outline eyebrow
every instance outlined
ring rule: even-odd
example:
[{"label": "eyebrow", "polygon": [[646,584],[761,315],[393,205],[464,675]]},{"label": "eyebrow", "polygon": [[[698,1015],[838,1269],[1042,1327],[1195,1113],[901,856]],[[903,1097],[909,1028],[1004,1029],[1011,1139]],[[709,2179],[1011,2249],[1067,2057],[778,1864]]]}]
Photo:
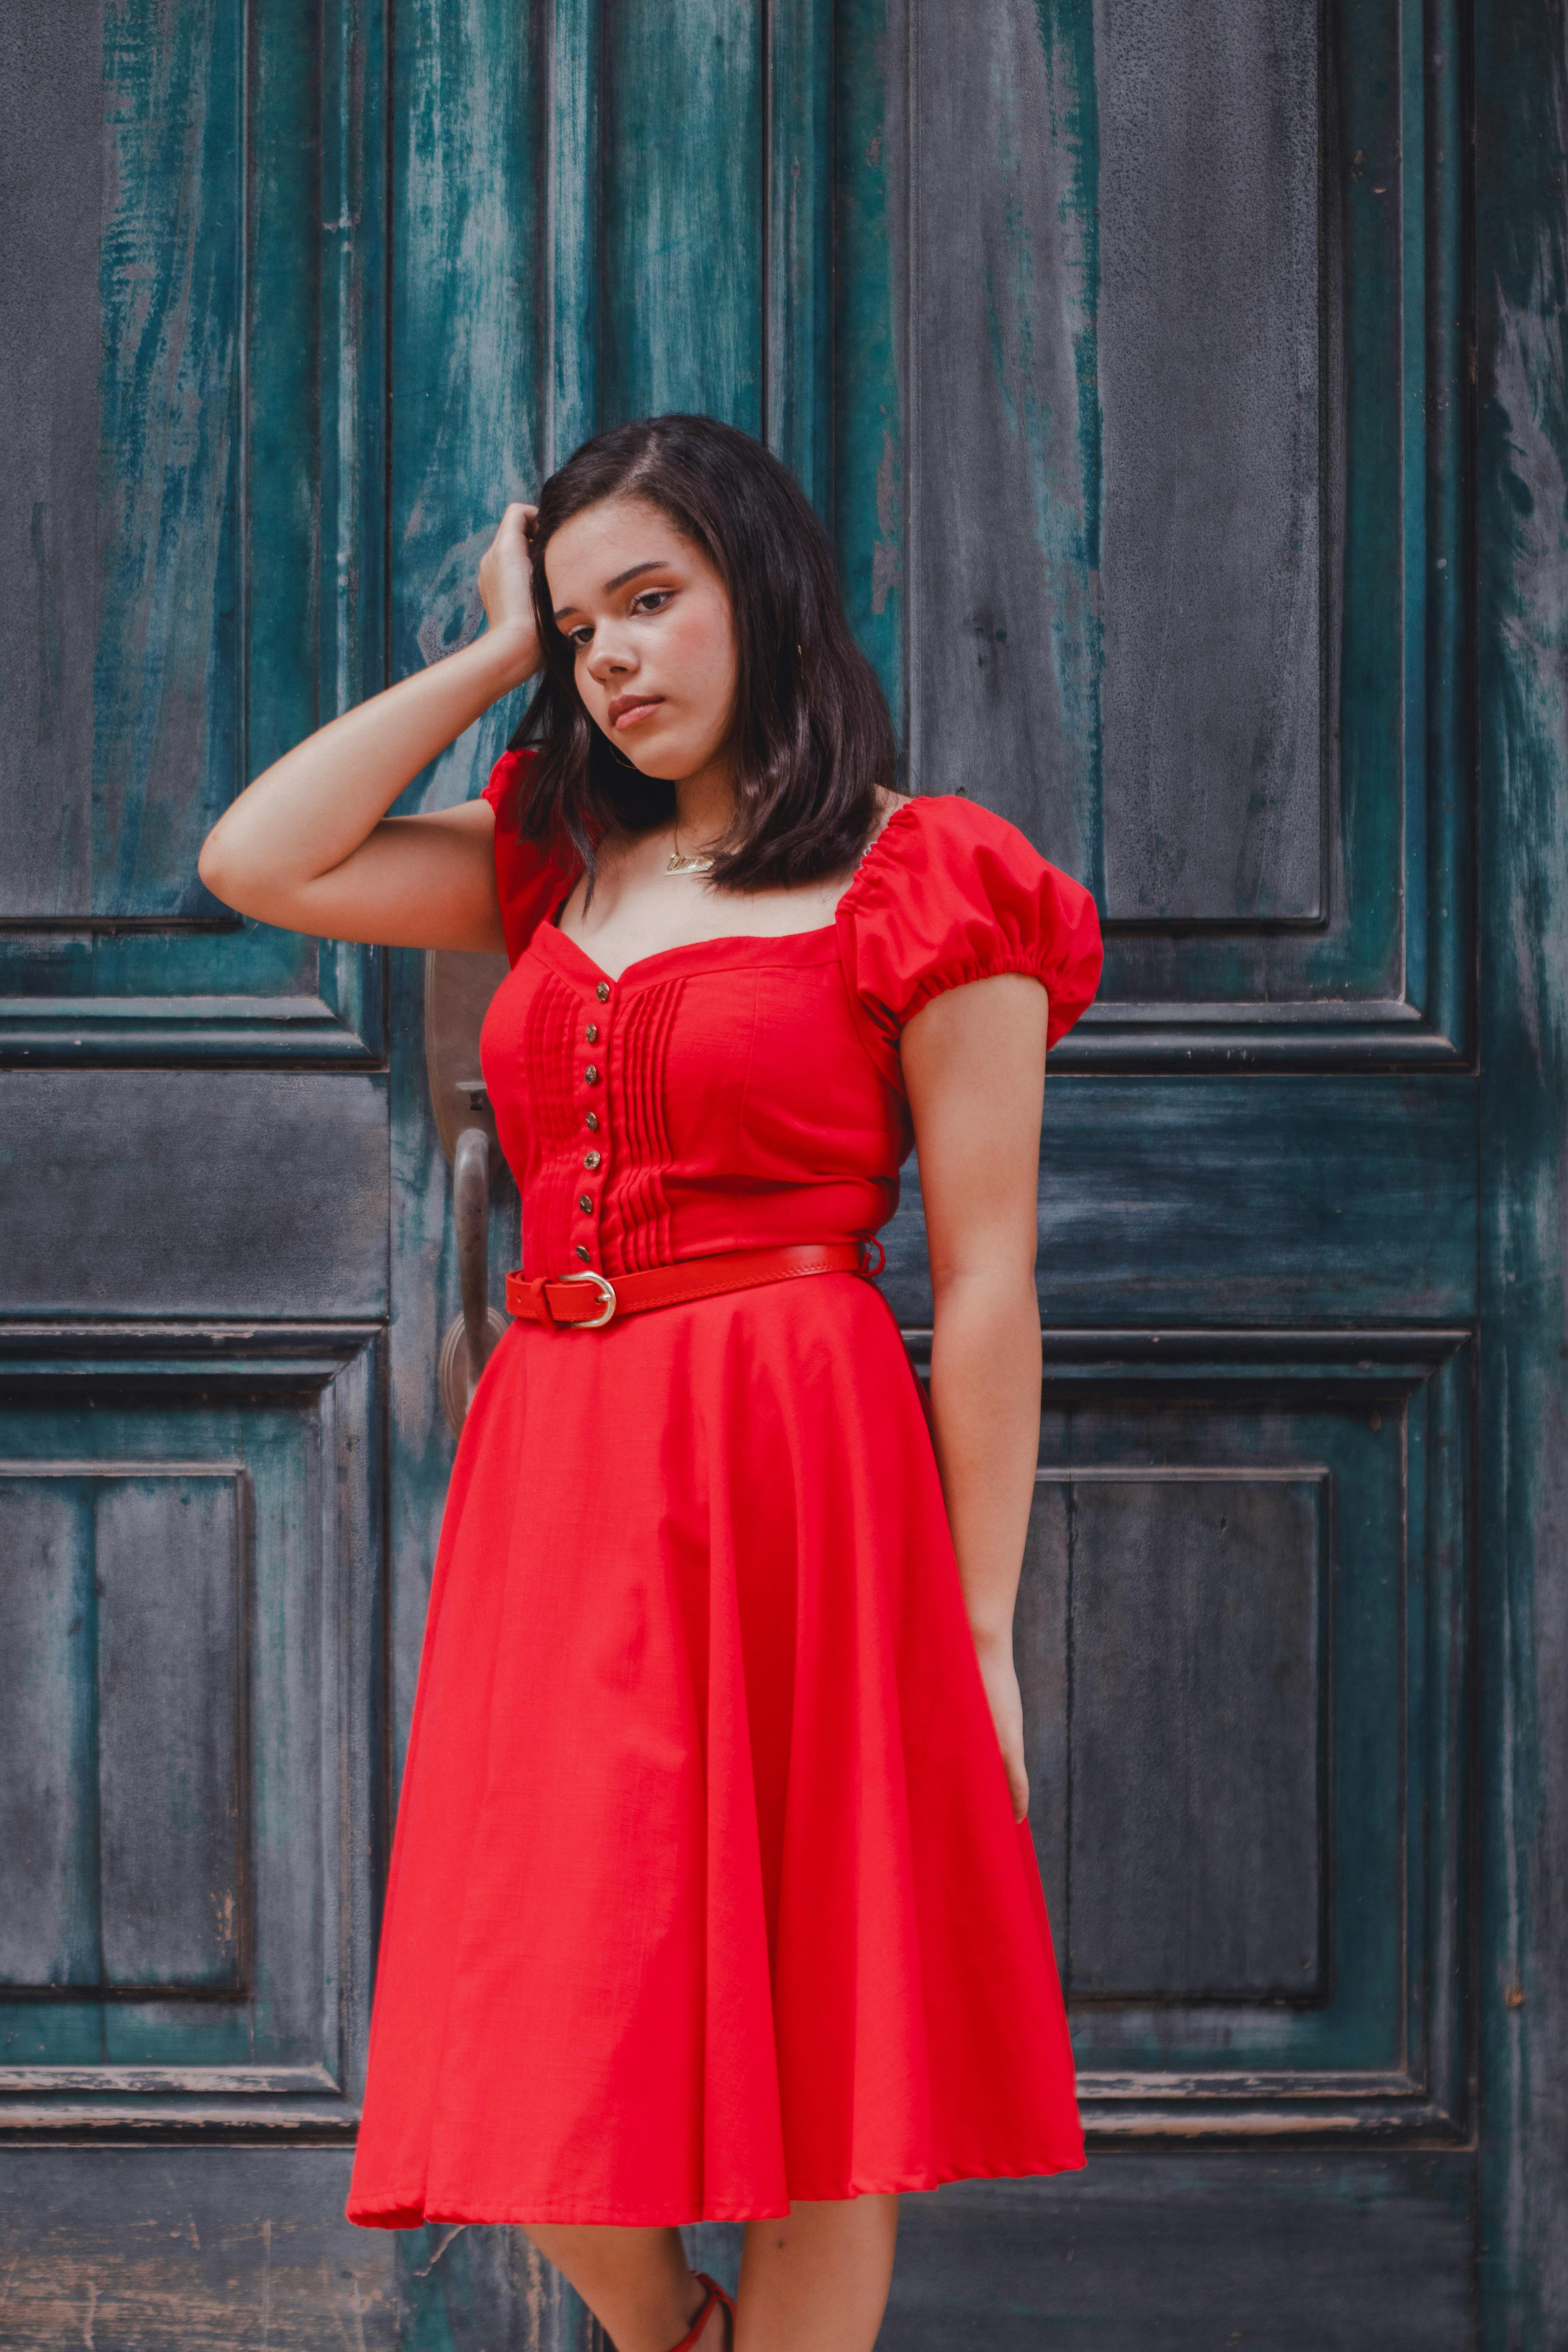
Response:
[{"label": "eyebrow", "polygon": [[[669,560],[662,558],[650,559],[628,568],[604,583],[602,593],[608,595],[644,572],[664,567]],[[552,609],[552,618],[558,622],[563,614],[574,612],[578,609],[569,604]]]}]

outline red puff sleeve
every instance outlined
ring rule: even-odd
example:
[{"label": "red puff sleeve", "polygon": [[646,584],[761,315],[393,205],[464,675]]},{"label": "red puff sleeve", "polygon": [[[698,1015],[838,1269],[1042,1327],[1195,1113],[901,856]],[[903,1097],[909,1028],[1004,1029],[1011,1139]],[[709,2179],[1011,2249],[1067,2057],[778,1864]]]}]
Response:
[{"label": "red puff sleeve", "polygon": [[1002,972],[1026,972],[1044,984],[1049,1000],[1047,1043],[1055,1046],[1092,1001],[1100,975],[1102,953],[1098,913],[1089,891],[1043,859],[1017,827],[984,807],[957,795],[920,795],[897,809],[871,846],[842,905],[848,934],[847,961],[852,990],[882,1045],[895,1050],[902,1026],[928,1000],[951,988]]},{"label": "red puff sleeve", "polygon": [[509,960],[515,964],[540,922],[551,919],[583,869],[570,844],[540,843],[521,834],[519,820],[528,787],[529,772],[537,752],[529,749],[504,752],[497,761],[481,793],[495,811],[494,851],[497,887]]}]

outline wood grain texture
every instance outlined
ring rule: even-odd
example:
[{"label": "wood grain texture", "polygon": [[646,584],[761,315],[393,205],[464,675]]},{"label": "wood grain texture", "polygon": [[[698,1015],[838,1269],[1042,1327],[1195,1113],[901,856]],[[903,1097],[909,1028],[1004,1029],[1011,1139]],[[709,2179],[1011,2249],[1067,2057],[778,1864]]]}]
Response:
[{"label": "wood grain texture", "polygon": [[0,626],[6,650],[5,727],[0,733],[0,793],[9,841],[0,907],[46,912],[89,905],[93,715],[90,688],[98,572],[98,256],[102,184],[102,11],[70,0],[8,15],[0,40],[0,205],[7,225],[7,266],[0,289],[0,436],[8,454],[0,501]]},{"label": "wood grain texture", "polygon": [[1480,1769],[1485,1791],[1479,2005],[1482,2105],[1486,2119],[1481,2235],[1488,2352],[1527,2352],[1568,2337],[1568,2113],[1559,2091],[1568,2066],[1568,21],[1558,0],[1519,10],[1483,0],[1476,14],[1477,163],[1479,703],[1482,801],[1483,1312],[1480,1511],[1485,1543]]},{"label": "wood grain texture", "polygon": [[907,737],[906,531],[909,501],[907,419],[902,376],[907,307],[900,196],[907,174],[908,120],[903,96],[907,42],[904,0],[836,0],[834,110],[833,517],[847,615],[860,643],[877,670],[901,738]]},{"label": "wood grain texture", "polygon": [[[373,1333],[339,1327],[269,1344],[241,1325],[180,1340],[178,1331],[30,1334],[0,1324],[0,1495],[16,1499],[5,1527],[29,1547],[4,1560],[7,1622],[22,1645],[7,1685],[54,1695],[75,1663],[55,1612],[11,1606],[10,1587],[24,1579],[35,1596],[46,1570],[85,1606],[94,1654],[77,1668],[89,1687],[68,1747],[57,1734],[49,1773],[34,1773],[35,1811],[70,1793],[69,1836],[22,1846],[20,1882],[49,1895],[81,1953],[68,1998],[48,1998],[48,1979],[0,2001],[0,2128],[43,2133],[342,2131],[352,2124],[367,2017],[371,1870],[384,1831],[373,1760],[380,1633],[375,1552],[380,1480],[378,1348]],[[12,1920],[15,1859],[0,1853],[1,1910]],[[51,1519],[36,1499],[46,1485],[59,1491]],[[39,1707],[28,1705],[8,1738],[25,1736]]]},{"label": "wood grain texture", "polygon": [[0,1721],[4,1726],[5,1768],[0,1776],[0,1850],[5,1897],[0,1906],[0,1982],[8,1987],[97,1982],[100,1976],[97,1843],[96,1675],[93,1574],[93,1496],[83,1484],[0,1475]]},{"label": "wood grain texture", "polygon": [[98,482],[100,606],[95,660],[91,908],[59,912],[171,917],[215,911],[195,872],[199,843],[239,782],[237,595],[242,131],[239,18],[212,0],[192,0],[172,12],[138,0],[108,15],[105,26],[106,200],[97,293],[103,334]]},{"label": "wood grain texture", "polygon": [[1154,0],[1100,0],[1094,24],[1098,96],[1100,299],[1097,359],[1106,490],[1103,530],[1105,906],[1112,917],[1316,919],[1323,913],[1324,799],[1321,560],[1319,9],[1315,0],[1235,0],[1199,19]]},{"label": "wood grain texture", "polygon": [[[1073,2012],[1079,2088],[1092,2145],[1203,2137],[1456,2137],[1468,2128],[1467,2000],[1458,1961],[1466,1876],[1468,1618],[1476,1593],[1468,1541],[1471,1355],[1461,1332],[1171,1329],[1047,1329],[1037,1496],[1015,1633],[1031,1776],[1031,1822]],[[1186,1874],[1230,1867],[1225,1840],[1244,1840],[1258,1792],[1216,1794],[1180,1822],[1172,1813],[1192,1759],[1206,1758],[1223,1782],[1251,1724],[1278,1764],[1289,1758],[1289,1727],[1266,1719],[1310,1642],[1319,1689],[1295,1714],[1297,1750],[1318,1744],[1319,1773],[1295,1779],[1292,1807],[1226,1901],[1205,1906],[1203,1934],[1237,1948],[1275,1935],[1276,1865],[1289,1852],[1322,1884],[1322,1964],[1310,1999],[1233,2000],[1191,1978],[1192,1994],[1103,1999],[1073,1961],[1081,1914],[1094,1933],[1136,1913],[1139,1959],[1183,1949]],[[1275,1485],[1315,1496],[1321,1542],[1315,1622],[1280,1625],[1277,1595],[1255,1588],[1281,1574],[1280,1547],[1255,1525],[1251,1573],[1227,1589],[1223,1558],[1190,1539],[1207,1497]],[[1229,1608],[1198,1669],[1215,1672],[1215,1690],[1162,1738],[1167,1709],[1192,1696],[1184,1641],[1168,1612],[1195,1567],[1194,1610]],[[1113,1524],[1087,1592],[1075,1574],[1078,1504],[1099,1497]],[[1148,1687],[1119,1698],[1129,1660],[1150,1658]],[[1140,1486],[1162,1491],[1157,1512],[1145,1496],[1123,1529],[1119,1507]],[[1250,1668],[1224,1677],[1217,1663],[1255,1644]],[[1143,1559],[1163,1590],[1143,1600],[1132,1590]],[[1247,1528],[1240,1505],[1216,1543]],[[1164,1508],[1169,1486],[1197,1499]]]},{"label": "wood grain texture", "polygon": [[1086,5],[1010,1],[984,10],[915,5],[910,12],[908,226],[909,343],[905,362],[911,452],[909,734],[911,781],[919,791],[970,793],[1025,828],[1064,867],[1092,886],[1100,877],[1099,423],[1094,323],[1099,291],[1097,104],[1092,24]]},{"label": "wood grain texture", "polygon": [[13,1074],[7,1081],[7,1129],[0,1153],[0,1214],[8,1238],[7,1307],[11,1312],[318,1314],[326,1301],[343,1316],[383,1312],[386,1295],[387,1182],[384,1083],[372,1077],[232,1073],[220,1081],[193,1071],[117,1075],[64,1071]]},{"label": "wood grain texture", "polygon": [[622,0],[606,18],[601,87],[603,338],[598,389],[598,423],[676,411],[701,411],[757,434],[763,424],[763,9],[752,0]]},{"label": "wood grain texture", "polygon": [[968,2341],[1004,2352],[1035,2352],[1043,2342],[1072,2347],[1199,2352],[1230,2345],[1296,2352],[1469,2352],[1475,2309],[1467,2253],[1471,2220],[1468,2167],[1461,2157],[1363,2158],[1327,2167],[1310,2155],[1190,2155],[1173,2164],[1117,2156],[1058,2182],[953,2187],[903,2200],[899,2261],[879,2352],[942,2352]]},{"label": "wood grain texture", "polygon": [[[7,1728],[5,1778],[14,1839],[5,1845],[4,1982],[16,1988],[236,1987],[240,1934],[241,1501],[234,1473],[152,1467],[139,1476],[83,1465],[0,1465],[8,1538],[4,1571],[14,1634],[0,1672],[20,1706],[0,1709]],[[48,1689],[51,1700],[41,1719],[34,1701]]]},{"label": "wood grain texture", "polygon": [[1329,1477],[1320,1475],[1078,1473],[1062,1480],[1067,1489],[1070,1651],[1068,1984],[1074,1997],[1244,2001],[1311,1999],[1325,1990],[1323,1880],[1327,1853],[1325,1730]]},{"label": "wood grain texture", "polygon": [[75,2150],[0,2149],[0,2331],[14,2352],[247,2352],[287,2345],[291,2352],[393,2352],[397,2341],[391,2234],[355,2229],[342,2218],[351,2164],[348,2153],[325,2149],[258,2150],[228,2148],[99,2149],[89,2165]]},{"label": "wood grain texture", "polygon": [[[1405,1078],[1371,1094],[1365,1083],[1345,1078],[1110,1079],[1075,1076],[1047,1083],[1040,1192],[1039,1295],[1045,1321],[1143,1325],[1388,1318],[1465,1321],[1474,1310],[1477,1195],[1474,1087],[1467,1079]],[[900,1206],[885,1237],[889,1264],[883,1285],[902,1324],[927,1326],[931,1310],[916,1163],[905,1163]]]}]

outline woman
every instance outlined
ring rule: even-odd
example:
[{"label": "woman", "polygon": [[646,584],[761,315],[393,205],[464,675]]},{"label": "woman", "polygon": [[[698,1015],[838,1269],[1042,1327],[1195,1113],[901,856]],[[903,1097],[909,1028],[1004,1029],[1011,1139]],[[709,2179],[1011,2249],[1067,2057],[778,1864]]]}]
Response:
[{"label": "woman", "polygon": [[[1008,824],[961,796],[900,798],[887,708],[843,618],[831,544],[791,477],[754,440],[705,418],[669,416],[603,434],[503,520],[479,571],[487,633],[321,730],[249,786],[208,837],[203,878],[241,912],[308,934],[508,953],[513,967],[486,1019],[483,1071],[523,1204],[524,1267],[507,1286],[514,1321],[478,1385],[459,1446],[437,1564],[389,1885],[350,2217],[362,2223],[518,2222],[572,2281],[621,2352],[864,2352],[879,2333],[902,2191],[953,2179],[1046,2173],[1083,2162],[1065,2021],[1032,1846],[1011,1627],[1037,1450],[1037,1181],[1045,1054],[1093,995],[1100,957],[1093,904]],[[917,1145],[936,1311],[928,1408],[881,1295],[862,1276]],[[389,804],[465,727],[543,667],[524,726],[477,803],[391,820]],[[687,2263],[677,2226],[708,2217],[747,2221],[737,2305]]]}]

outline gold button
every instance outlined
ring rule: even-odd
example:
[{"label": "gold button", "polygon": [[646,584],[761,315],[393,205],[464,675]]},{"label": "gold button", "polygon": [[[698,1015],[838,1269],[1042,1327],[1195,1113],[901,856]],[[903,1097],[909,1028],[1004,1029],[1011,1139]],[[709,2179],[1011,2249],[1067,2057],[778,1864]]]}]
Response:
[{"label": "gold button", "polygon": [[584,1157],[584,1163],[585,1168],[591,1171],[595,1170],[600,1166],[602,1156],[597,1150],[590,1150]]},{"label": "gold button", "polygon": [[599,1036],[599,1030],[596,1024],[588,1024],[585,1033],[586,1041],[591,1045],[597,1044]]},{"label": "gold button", "polygon": [[595,1131],[599,1129],[600,1121],[596,1113],[591,1111],[585,1115],[585,1124],[588,1129]]},{"label": "gold button", "polygon": [[585,1262],[589,1259],[590,1252],[586,1245],[578,1244],[575,1249],[575,1254],[582,1261]]},{"label": "gold button", "polygon": [[591,1085],[597,1085],[600,1080],[600,1074],[596,1066],[591,1064],[586,1066],[584,1074],[585,1082]]},{"label": "gold button", "polygon": [[606,982],[601,981],[596,984],[595,994],[600,1002],[607,1001],[610,994],[610,986]]},{"label": "gold button", "polygon": [[588,1193],[583,1193],[578,1200],[578,1206],[584,1213],[592,1213],[594,1205],[592,1198]]}]

